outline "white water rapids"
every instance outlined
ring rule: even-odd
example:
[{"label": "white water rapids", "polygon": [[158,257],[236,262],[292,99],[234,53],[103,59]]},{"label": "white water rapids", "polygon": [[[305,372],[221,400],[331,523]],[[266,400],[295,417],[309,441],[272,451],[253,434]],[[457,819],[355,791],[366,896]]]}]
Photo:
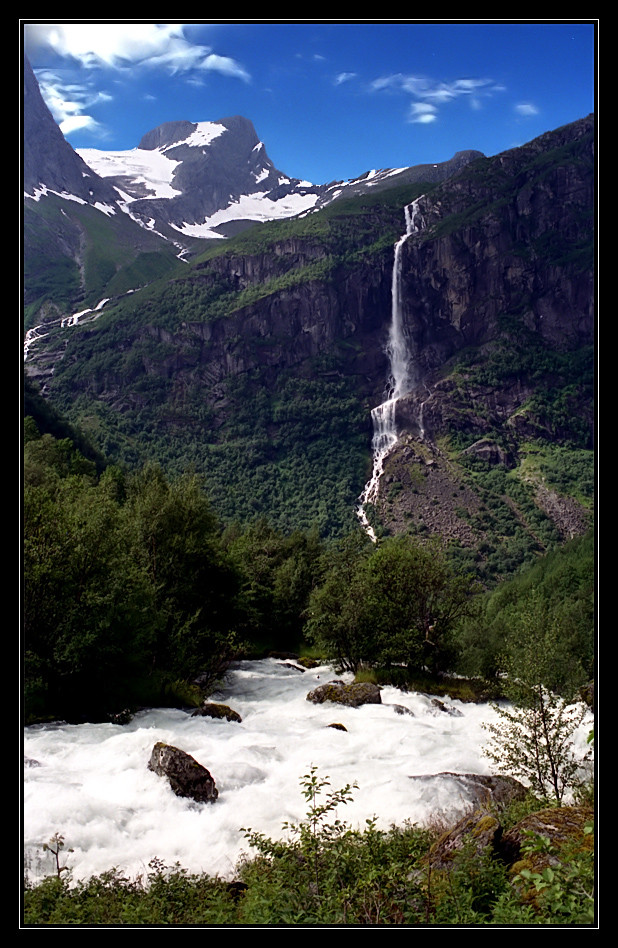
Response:
[{"label": "white water rapids", "polygon": [[372,475],[359,499],[357,514],[362,525],[372,540],[376,539],[365,512],[365,503],[376,503],[379,482],[383,472],[384,461],[397,442],[396,407],[398,400],[409,392],[414,381],[411,368],[411,355],[403,322],[402,271],[401,259],[403,247],[409,237],[420,230],[422,221],[418,207],[419,198],[404,208],[406,231],[395,244],[391,286],[391,318],[388,340],[385,350],[389,360],[389,376],[385,401],[374,408],[371,413],[373,426],[372,449],[373,460]]},{"label": "white water rapids", "polygon": [[[337,818],[362,829],[367,818],[377,816],[379,828],[427,821],[434,815],[458,816],[469,804],[457,783],[447,776],[416,780],[411,777],[445,772],[490,773],[488,762],[480,753],[488,737],[481,724],[497,719],[492,707],[444,699],[445,712],[434,705],[430,696],[382,688],[382,703],[351,708],[331,703],[317,705],[305,700],[309,691],[335,676],[327,665],[303,673],[274,659],[239,663],[215,699],[227,703],[242,716],[242,724],[196,716],[178,709],[156,709],[139,712],[129,724],[38,725],[25,728],[24,842],[31,879],[54,871],[49,853],[41,863],[43,845],[56,833],[63,834],[74,879],[87,878],[115,867],[131,877],[146,872],[153,856],[172,866],[177,861],[188,870],[232,878],[240,853],[249,851],[242,826],[282,839],[282,821],[299,822],[307,813],[299,782],[314,764],[320,777],[330,777],[331,791],[357,781],[353,803],[339,808]],[[147,770],[151,751],[156,741],[166,741],[188,752],[211,772],[220,794],[215,804],[200,804],[175,796],[166,780]],[[584,748],[588,728],[584,728],[578,740]],[[342,723],[348,731],[330,728],[331,723]]]}]

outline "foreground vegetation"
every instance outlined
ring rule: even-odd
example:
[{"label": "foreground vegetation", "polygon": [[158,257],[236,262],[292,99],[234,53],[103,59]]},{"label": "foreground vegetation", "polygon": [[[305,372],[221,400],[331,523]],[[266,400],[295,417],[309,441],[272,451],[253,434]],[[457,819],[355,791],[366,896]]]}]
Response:
[{"label": "foreground vegetation", "polygon": [[[458,572],[446,549],[411,537],[387,538],[374,546],[358,531],[338,541],[325,541],[316,530],[281,532],[265,521],[224,527],[213,514],[201,479],[191,474],[171,480],[154,464],[128,472],[109,464],[60,426],[45,434],[30,415],[24,423],[24,673],[26,722],[63,716],[71,720],[102,719],[120,709],[140,705],[197,703],[232,659],[310,639],[317,654],[358,675],[409,687],[422,680],[424,690],[450,688],[445,671],[478,677],[482,693],[508,694],[519,710],[498,734],[497,769],[521,775],[538,796],[499,815],[503,827],[544,806],[562,804],[578,778],[569,743],[574,723],[568,703],[593,673],[594,537],[580,538],[493,590],[483,590],[470,575]],[[284,827],[285,840],[272,840],[250,828],[244,830],[250,851],[231,883],[153,860],[146,876],[128,880],[119,868],[73,884],[63,838],[58,834],[46,845],[55,858],[56,873],[38,883],[25,879],[24,925],[496,925],[591,925],[594,920],[594,859],[590,820],[584,836],[558,848],[545,836],[530,837],[517,868],[511,868],[497,852],[464,846],[445,869],[433,869],[428,853],[445,828],[396,827],[382,832],[371,819],[363,830],[351,828],[337,818],[355,788],[334,791],[312,770],[301,782],[309,808],[304,822]],[[542,867],[527,858],[533,854],[551,857]]]},{"label": "foreground vegetation", "polygon": [[[447,868],[437,868],[430,856],[445,827],[422,828],[410,825],[380,831],[370,819],[363,830],[352,829],[336,816],[352,797],[352,785],[330,792],[329,782],[313,769],[301,779],[302,791],[308,806],[306,817],[299,824],[282,826],[287,837],[276,841],[248,828],[243,831],[251,850],[238,867],[236,880],[229,882],[202,874],[190,874],[179,865],[169,866],[154,858],[146,875],[129,880],[118,868],[72,885],[70,878],[70,851],[64,852],[64,839],[57,835],[46,847],[55,857],[56,872],[36,885],[26,880],[24,895],[24,922],[26,926],[54,925],[187,925],[210,926],[247,925],[378,925],[443,926],[591,925],[594,920],[594,849],[592,841],[592,809],[583,833],[558,847],[546,837],[531,834],[522,848],[520,860],[512,866],[489,848],[479,853],[472,838],[454,853]],[[501,825],[506,828],[543,804],[532,797],[500,814]],[[529,862],[536,853],[547,857],[546,864]]]},{"label": "foreground vegetation", "polygon": [[25,419],[24,470],[24,673],[26,722],[54,717],[99,719],[130,706],[200,702],[196,679],[206,691],[236,656],[264,656],[269,649],[289,649],[309,641],[317,655],[352,673],[379,672],[399,684],[425,676],[440,688],[448,671],[497,685],[519,655],[530,633],[548,661],[539,664],[541,684],[568,699],[594,675],[594,554],[592,534],[580,538],[493,590],[486,590],[450,558],[448,547],[414,537],[392,537],[373,545],[359,529],[337,541],[324,539],[316,529],[281,532],[264,520],[224,527],[212,511],[202,479],[193,474],[171,479],[152,463],[130,472],[109,464],[60,427],[42,434],[32,415]]}]

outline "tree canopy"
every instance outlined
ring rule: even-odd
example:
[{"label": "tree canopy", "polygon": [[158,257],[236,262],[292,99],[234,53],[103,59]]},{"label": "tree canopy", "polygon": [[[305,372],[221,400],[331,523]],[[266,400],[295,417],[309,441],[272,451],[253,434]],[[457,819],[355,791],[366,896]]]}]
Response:
[{"label": "tree canopy", "polygon": [[451,646],[450,635],[457,620],[471,613],[478,588],[472,577],[454,574],[438,544],[421,544],[406,536],[388,539],[363,556],[349,556],[349,549],[342,550],[323,584],[311,595],[307,634],[345,669],[356,672],[361,665],[380,665],[405,664],[412,670],[428,669],[433,672],[440,670],[447,660]]}]

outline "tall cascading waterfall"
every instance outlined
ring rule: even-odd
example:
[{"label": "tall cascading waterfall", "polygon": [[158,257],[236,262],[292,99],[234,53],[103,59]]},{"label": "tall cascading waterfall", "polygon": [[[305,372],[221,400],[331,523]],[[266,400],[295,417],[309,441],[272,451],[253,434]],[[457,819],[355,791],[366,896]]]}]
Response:
[{"label": "tall cascading waterfall", "polygon": [[421,229],[423,222],[418,206],[419,198],[404,208],[406,231],[395,244],[391,286],[392,295],[391,318],[388,341],[385,351],[389,358],[389,376],[385,401],[371,411],[373,427],[372,447],[373,461],[372,475],[359,498],[357,513],[362,526],[374,542],[377,538],[367,518],[365,505],[377,501],[379,481],[383,472],[384,462],[398,440],[396,421],[396,405],[400,398],[409,392],[414,381],[411,372],[411,355],[403,324],[402,275],[401,259],[403,246],[409,237]]}]

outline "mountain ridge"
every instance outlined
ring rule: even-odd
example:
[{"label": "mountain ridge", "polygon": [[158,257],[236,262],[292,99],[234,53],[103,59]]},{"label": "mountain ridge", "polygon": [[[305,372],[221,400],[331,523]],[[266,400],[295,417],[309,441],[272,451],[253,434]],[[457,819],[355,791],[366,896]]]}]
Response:
[{"label": "mountain ridge", "polygon": [[[44,320],[68,318],[99,305],[103,299],[144,284],[155,272],[169,272],[174,257],[185,260],[199,252],[206,240],[223,240],[259,223],[309,213],[341,198],[429,177],[437,180],[450,175],[481,153],[463,152],[440,164],[367,172],[353,181],[316,184],[289,177],[275,168],[249,119],[235,115],[212,122],[172,121],[144,133],[137,148],[122,152],[106,152],[95,149],[73,150],[62,134],[42,98],[34,72],[24,56],[23,184],[24,188],[24,294],[27,330],[33,328],[38,313]],[[110,249],[115,245],[124,248],[118,257]]]},{"label": "mountain ridge", "polygon": [[263,224],[227,241],[216,241],[172,278],[112,305],[97,322],[64,334],[28,363],[50,399],[88,429],[113,458],[133,464],[156,458],[178,473],[188,464],[204,474],[215,507],[227,522],[267,513],[281,529],[316,526],[327,535],[352,526],[356,501],[370,473],[371,409],[383,399],[389,370],[385,347],[392,300],[393,246],[405,230],[403,208],[413,201],[425,224],[402,247],[403,321],[414,358],[415,383],[398,405],[399,443],[387,460],[375,505],[367,512],[378,533],[438,534],[462,559],[488,581],[582,530],[591,522],[591,477],[594,414],[591,376],[594,317],[593,243],[594,123],[590,117],[491,159],[477,159],[444,183],[408,185],[334,202],[305,217]]},{"label": "mountain ridge", "polygon": [[[392,314],[394,245],[400,245],[401,320],[411,362],[410,387],[396,403],[397,443],[385,462],[378,492],[365,511],[376,536],[409,532],[422,538],[438,535],[461,561],[490,583],[592,523],[594,284],[594,115],[491,158],[472,152],[458,153],[447,163],[365,173],[359,181],[329,183],[321,193],[305,192],[315,205],[302,213],[244,228],[239,197],[249,183],[274,203],[294,197],[295,179],[280,178],[249,120],[233,115],[216,123],[167,122],[142,136],[139,161],[159,162],[158,179],[141,180],[138,165],[120,181],[125,166],[108,164],[106,175],[93,175],[118,196],[113,213],[54,194],[26,199],[26,249],[34,245],[24,288],[32,299],[32,331],[40,337],[28,350],[26,374],[40,383],[43,394],[112,461],[132,466],[155,460],[173,474],[190,468],[203,474],[215,509],[226,523],[265,515],[284,531],[314,526],[327,537],[351,529],[359,496],[371,472],[372,409],[383,401],[388,388],[388,329]],[[190,239],[175,229],[171,208],[190,209],[195,219],[230,199],[230,186],[236,187],[239,233],[227,239]],[[211,187],[195,197],[192,184],[209,166]],[[413,206],[418,225],[407,235],[404,209]],[[153,210],[176,241],[157,236]],[[83,164],[75,160],[76,186],[84,187]],[[230,149],[240,156],[240,178],[234,172]],[[71,283],[56,278],[70,268]],[[190,242],[190,255],[177,259]]]},{"label": "mountain ridge", "polygon": [[[125,204],[129,213],[146,222],[154,219],[154,228],[165,237],[171,227],[183,236],[215,239],[233,235],[256,223],[301,215],[326,206],[334,200],[422,180],[434,182],[450,177],[471,161],[483,156],[481,152],[470,150],[457,152],[449,161],[400,168],[367,171],[354,179],[318,184],[291,177],[276,169],[256,133],[252,122],[241,115],[195,123],[184,120],[164,123],[145,134],[135,150],[110,153],[94,149],[78,149],[79,154],[105,179],[135,198]],[[169,169],[169,191],[159,197],[155,180],[148,181],[139,176],[148,172],[147,161],[136,174],[131,167],[139,151],[155,152],[177,166]],[[148,196],[139,192],[144,186],[151,192]]]}]

